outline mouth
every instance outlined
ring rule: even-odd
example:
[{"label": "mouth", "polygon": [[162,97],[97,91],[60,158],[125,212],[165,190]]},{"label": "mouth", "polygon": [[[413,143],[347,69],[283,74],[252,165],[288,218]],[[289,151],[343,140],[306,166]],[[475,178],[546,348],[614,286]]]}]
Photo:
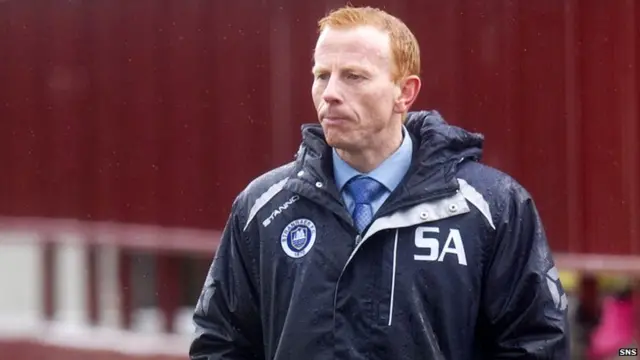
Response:
[{"label": "mouth", "polygon": [[334,125],[339,125],[344,124],[349,121],[348,120],[348,119],[344,117],[332,116],[322,117],[322,124],[329,125],[329,126]]}]

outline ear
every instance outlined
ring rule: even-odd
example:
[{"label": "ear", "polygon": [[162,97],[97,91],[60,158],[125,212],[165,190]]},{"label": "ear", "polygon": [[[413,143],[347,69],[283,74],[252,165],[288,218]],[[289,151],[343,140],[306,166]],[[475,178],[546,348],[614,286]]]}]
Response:
[{"label": "ear", "polygon": [[398,95],[396,98],[394,106],[394,112],[399,113],[406,113],[415,101],[416,100],[421,87],[421,81],[419,77],[414,75],[410,75],[412,76],[407,77],[398,83]]}]

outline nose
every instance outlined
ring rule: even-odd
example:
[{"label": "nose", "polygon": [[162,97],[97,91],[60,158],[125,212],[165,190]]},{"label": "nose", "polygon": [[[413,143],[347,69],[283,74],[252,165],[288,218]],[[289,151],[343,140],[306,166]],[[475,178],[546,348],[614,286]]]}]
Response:
[{"label": "nose", "polygon": [[338,103],[342,100],[339,87],[338,81],[335,76],[331,76],[327,82],[322,95],[322,99],[327,103]]}]

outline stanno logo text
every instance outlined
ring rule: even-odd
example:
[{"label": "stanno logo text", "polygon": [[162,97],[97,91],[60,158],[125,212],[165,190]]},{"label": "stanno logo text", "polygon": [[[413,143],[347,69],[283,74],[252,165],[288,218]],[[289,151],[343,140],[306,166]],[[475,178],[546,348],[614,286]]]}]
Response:
[{"label": "stanno logo text", "polygon": [[275,218],[277,216],[298,200],[299,200],[299,196],[298,195],[294,195],[283,204],[281,205],[271,213],[271,215],[262,222],[263,226],[266,227],[271,224],[271,223]]}]

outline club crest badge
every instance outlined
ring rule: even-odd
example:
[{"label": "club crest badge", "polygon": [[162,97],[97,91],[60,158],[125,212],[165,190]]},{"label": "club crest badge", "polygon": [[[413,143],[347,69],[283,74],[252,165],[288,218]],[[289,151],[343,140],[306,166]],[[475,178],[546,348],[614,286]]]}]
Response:
[{"label": "club crest badge", "polygon": [[306,255],[314,245],[316,237],[316,226],[312,221],[302,218],[293,221],[286,226],[281,235],[280,239],[282,248],[287,255],[293,258],[300,258]]}]

